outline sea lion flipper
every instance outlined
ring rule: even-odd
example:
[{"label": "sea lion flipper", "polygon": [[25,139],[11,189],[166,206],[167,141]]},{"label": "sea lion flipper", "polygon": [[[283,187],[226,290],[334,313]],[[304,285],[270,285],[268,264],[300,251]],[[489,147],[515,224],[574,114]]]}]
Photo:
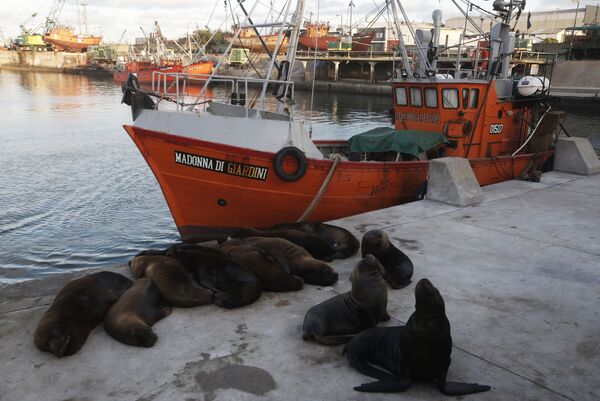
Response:
[{"label": "sea lion flipper", "polygon": [[314,339],[318,342],[325,345],[337,345],[346,344],[355,336],[353,335],[341,335],[325,336],[313,335]]},{"label": "sea lion flipper", "polygon": [[354,387],[354,391],[365,392],[394,393],[399,392],[404,392],[410,387],[411,381],[407,378],[399,380],[386,380],[367,383]]},{"label": "sea lion flipper", "polygon": [[442,394],[450,396],[457,396],[471,394],[488,391],[492,388],[487,385],[482,385],[475,383],[465,383],[446,381],[442,384],[438,384],[438,388]]}]

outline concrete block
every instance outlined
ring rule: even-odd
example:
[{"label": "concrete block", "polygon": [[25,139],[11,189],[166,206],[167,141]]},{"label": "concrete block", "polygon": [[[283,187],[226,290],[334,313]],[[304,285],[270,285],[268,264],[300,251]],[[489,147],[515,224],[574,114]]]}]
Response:
[{"label": "concrete block", "polygon": [[591,144],[587,138],[572,137],[568,138],[559,138],[555,154],[554,170],[583,175],[588,175],[595,174],[600,172],[600,161]]},{"label": "concrete block", "polygon": [[427,198],[433,200],[461,207],[477,204],[482,202],[484,197],[480,186],[467,159],[452,157],[447,157],[430,161],[427,191]]}]

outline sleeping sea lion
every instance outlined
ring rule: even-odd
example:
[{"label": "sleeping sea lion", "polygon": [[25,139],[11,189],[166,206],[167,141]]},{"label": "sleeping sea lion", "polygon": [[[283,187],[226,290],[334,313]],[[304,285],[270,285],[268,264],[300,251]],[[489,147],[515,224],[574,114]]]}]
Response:
[{"label": "sleeping sea lion", "polygon": [[444,395],[466,395],[490,390],[490,386],[475,384],[451,382],[446,380],[451,360],[452,342],[449,322],[445,314],[445,304],[438,290],[426,279],[421,279],[415,288],[416,310],[409,319],[406,326],[390,327],[375,327],[361,333],[349,342],[345,349],[350,364],[361,373],[380,380],[353,388],[362,392],[401,392],[407,390],[414,381],[437,381],[438,388]]},{"label": "sleeping sea lion", "polygon": [[315,234],[326,240],[328,242],[334,247],[335,251],[331,258],[336,259],[343,259],[354,255],[358,251],[360,243],[356,237],[349,231],[341,227],[333,225],[316,222],[299,222],[297,223],[286,223],[275,225],[270,229],[290,229],[299,230],[308,233]]},{"label": "sleeping sea lion", "polygon": [[110,307],[104,319],[104,328],[112,337],[121,342],[130,345],[137,346],[150,347],[154,345],[158,338],[151,328],[153,324],[170,314],[173,309],[169,306],[165,306],[160,292],[157,286],[148,278],[142,278],[135,281],[131,287],[119,299],[115,304]]},{"label": "sleeping sea lion", "polygon": [[410,258],[392,244],[387,234],[384,231],[378,230],[372,230],[364,234],[361,245],[361,252],[363,256],[367,254],[372,254],[380,261],[384,268],[384,279],[389,283],[392,288],[396,289],[403,288],[411,282],[411,278],[413,274],[413,265]]},{"label": "sleeping sea lion", "polygon": [[288,268],[291,273],[303,279],[305,283],[316,285],[327,286],[334,284],[338,280],[339,276],[329,265],[312,257],[310,253],[303,248],[289,241],[279,238],[249,237],[245,240],[272,256],[282,264]]},{"label": "sleeping sea lion", "polygon": [[371,254],[359,261],[353,270],[350,277],[352,288],[350,292],[338,295],[312,307],[307,311],[303,325],[303,340],[313,339],[320,343],[330,345],[347,343],[354,335],[367,328],[374,326],[382,321],[388,321],[390,317],[387,312],[387,285],[381,276],[382,267],[376,258]]},{"label": "sleeping sea lion", "polygon": [[236,238],[258,237],[279,238],[287,240],[303,248],[311,254],[314,258],[325,261],[332,261],[337,252],[335,246],[327,240],[316,234],[295,229],[282,228],[280,229],[266,229],[244,228],[234,232],[231,237]]},{"label": "sleeping sea lion", "polygon": [[176,307],[193,307],[211,303],[213,299],[213,291],[198,286],[193,282],[186,272],[183,266],[174,258],[167,256],[148,256],[144,255],[135,257],[129,264],[132,275],[137,278],[143,277],[147,277],[155,283],[163,297],[168,303]]},{"label": "sleeping sea lion", "polygon": [[287,266],[282,264],[272,256],[245,239],[230,239],[217,247],[228,256],[239,262],[253,273],[259,280],[264,291],[273,291],[277,292],[292,291],[297,291],[302,289],[304,283],[303,279],[292,274]]},{"label": "sleeping sea lion", "polygon": [[132,285],[132,281],[124,276],[113,272],[103,271],[75,279],[70,282],[61,289],[40,321],[35,331],[34,340],[37,347],[42,351],[50,352],[57,357],[73,355],[82,347],[92,329],[101,322],[110,306],[115,303],[124,292]]},{"label": "sleeping sea lion", "polygon": [[260,297],[262,290],[261,283],[255,275],[238,262],[226,256],[217,249],[198,245],[184,244],[177,244],[167,249],[166,253],[180,262],[193,277],[198,284],[215,292],[214,301],[215,305],[226,308],[235,308],[250,304]]}]

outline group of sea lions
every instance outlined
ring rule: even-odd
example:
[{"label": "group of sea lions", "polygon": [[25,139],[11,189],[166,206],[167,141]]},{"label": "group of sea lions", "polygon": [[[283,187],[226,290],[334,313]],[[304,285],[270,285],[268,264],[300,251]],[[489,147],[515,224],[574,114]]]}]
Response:
[{"label": "group of sea lions", "polygon": [[235,308],[250,304],[260,297],[261,291],[298,291],[305,283],[328,287],[338,281],[338,274],[325,262],[354,255],[361,248],[362,258],[353,269],[350,279],[353,289],[312,307],[307,311],[303,326],[303,339],[330,345],[347,344],[344,350],[352,367],[380,381],[355,387],[357,391],[395,392],[406,390],[414,380],[436,380],[441,391],[449,395],[467,394],[489,390],[488,386],[447,382],[446,375],[450,362],[451,345],[450,326],[444,311],[444,302],[438,290],[425,278],[416,287],[416,311],[405,326],[385,328],[374,327],[380,322],[389,320],[387,284],[396,289],[409,285],[413,272],[413,264],[405,254],[393,245],[386,233],[381,230],[371,230],[364,235],[361,243],[348,231],[340,227],[319,223],[291,223],[260,230],[249,228],[239,230],[215,248],[194,244],[176,244],[164,250],[144,250],[128,263],[134,281],[114,272],[94,273],[71,281],[60,291],[36,328],[34,340],[38,348],[60,357],[74,354],[82,347],[92,329],[101,322],[109,335],[126,344],[145,347],[152,347],[158,338],[151,328],[153,324],[170,314],[173,307],[193,307],[211,303],[224,308]]}]

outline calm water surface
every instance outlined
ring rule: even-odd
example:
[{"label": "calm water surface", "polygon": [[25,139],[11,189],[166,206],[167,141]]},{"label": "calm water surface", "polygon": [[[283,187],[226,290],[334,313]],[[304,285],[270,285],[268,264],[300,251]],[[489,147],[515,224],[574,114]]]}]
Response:
[{"label": "calm water surface", "polygon": [[[130,108],[120,104],[121,90],[112,81],[65,74],[0,71],[0,78],[0,164],[2,168],[0,175],[0,282],[17,281],[71,269],[110,266],[125,262],[141,249],[166,246],[180,238],[156,180],[131,140],[121,126],[131,121]],[[391,104],[389,97],[340,94],[317,94],[314,103],[314,112],[310,113],[310,94],[298,93],[296,111],[306,118],[315,138],[332,137],[346,138],[374,127],[390,124],[386,114]],[[586,134],[600,131],[600,103],[587,101],[564,102],[563,106],[570,114],[567,127],[570,131]],[[590,138],[600,151],[600,134]]]}]

